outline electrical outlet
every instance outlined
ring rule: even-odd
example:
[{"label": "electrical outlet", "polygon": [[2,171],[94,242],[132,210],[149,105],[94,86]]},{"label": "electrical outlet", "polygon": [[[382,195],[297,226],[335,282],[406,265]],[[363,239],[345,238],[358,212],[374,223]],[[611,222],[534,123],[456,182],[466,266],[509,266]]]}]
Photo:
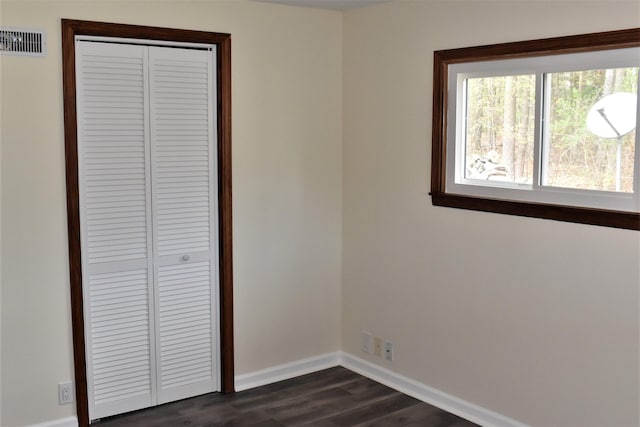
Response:
[{"label": "electrical outlet", "polygon": [[393,346],[392,342],[388,341],[384,341],[384,359],[388,361],[392,361],[393,359]]},{"label": "electrical outlet", "polygon": [[366,353],[371,354],[372,352],[372,334],[367,332],[362,331],[361,342],[361,350]]},{"label": "electrical outlet", "polygon": [[383,346],[382,339],[378,337],[375,337],[374,340],[374,345],[373,354],[376,356],[381,357],[382,355],[382,348]]},{"label": "electrical outlet", "polygon": [[59,405],[71,403],[73,402],[73,391],[71,382],[64,383],[58,383],[58,391]]}]

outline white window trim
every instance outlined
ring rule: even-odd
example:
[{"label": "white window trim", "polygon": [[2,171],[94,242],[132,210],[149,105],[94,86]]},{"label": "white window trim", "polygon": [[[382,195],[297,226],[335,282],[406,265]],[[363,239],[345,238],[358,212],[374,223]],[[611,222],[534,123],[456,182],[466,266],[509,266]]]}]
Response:
[{"label": "white window trim", "polygon": [[[541,185],[542,161],[543,85],[543,74],[594,69],[629,67],[640,67],[640,47],[634,47],[575,53],[484,61],[455,63],[448,66],[447,126],[446,167],[446,193],[485,198],[559,205],[612,210],[635,213],[640,211],[640,130],[636,130],[635,148],[634,193],[626,193],[553,187]],[[464,79],[475,77],[491,77],[530,74],[536,75],[536,90],[534,148],[534,175],[532,184],[518,184],[465,178],[461,172],[465,170],[464,135]],[[637,116],[636,122],[640,124],[640,97],[638,97]]]}]

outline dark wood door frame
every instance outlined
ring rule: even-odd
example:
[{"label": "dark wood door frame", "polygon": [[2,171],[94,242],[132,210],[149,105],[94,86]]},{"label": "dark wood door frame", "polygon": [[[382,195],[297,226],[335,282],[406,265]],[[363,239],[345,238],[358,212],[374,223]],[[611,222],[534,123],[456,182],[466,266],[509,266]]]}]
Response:
[{"label": "dark wood door frame", "polygon": [[76,406],[79,426],[89,426],[84,329],[81,260],[77,143],[76,87],[75,70],[75,37],[80,35],[213,44],[217,46],[217,107],[218,133],[217,137],[218,175],[219,251],[221,384],[223,392],[234,392],[234,386],[232,239],[231,111],[231,38],[230,34],[74,20],[62,19],[63,86],[65,147],[70,285],[74,359]]}]

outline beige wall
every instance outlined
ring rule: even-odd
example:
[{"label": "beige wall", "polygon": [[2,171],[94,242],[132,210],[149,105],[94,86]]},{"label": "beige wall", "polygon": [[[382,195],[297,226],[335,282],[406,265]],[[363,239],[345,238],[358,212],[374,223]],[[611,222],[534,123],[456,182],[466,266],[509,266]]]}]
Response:
[{"label": "beige wall", "polygon": [[365,329],[395,342],[395,361],[389,364],[373,357],[368,359],[433,387],[521,421],[539,426],[638,426],[640,238],[637,232],[432,207],[429,197],[432,50],[640,26],[640,7],[637,2],[447,1],[402,1],[344,13],[240,1],[111,1],[1,1],[0,24],[43,29],[48,33],[49,53],[46,58],[0,57],[0,122],[1,320],[2,426],[18,426],[74,415],[73,406],[57,406],[56,383],[72,378],[72,360],[67,261],[60,48],[60,17],[225,32],[233,34],[233,146],[236,354],[237,374],[339,349],[342,323],[342,349],[358,356],[360,332]]},{"label": "beige wall", "polygon": [[[2,225],[1,227],[2,221],[2,175],[1,171],[2,157],[2,133],[0,130],[0,425],[2,418],[2,408],[3,404],[2,393],[2,341],[1,337],[2,333],[2,318],[1,314],[2,310],[2,297],[1,299],[2,291]],[[2,66],[0,61],[0,101],[2,98]],[[2,102],[0,102],[0,123],[1,125],[2,109]],[[0,14],[0,21],[1,19],[1,12]]]},{"label": "beige wall", "polygon": [[639,426],[639,326],[640,242],[638,232],[436,207],[432,207],[429,195],[433,50],[627,28],[640,26],[640,2],[598,1],[402,1],[344,14],[343,254],[342,349],[363,358],[359,345],[362,329],[394,341],[396,359],[390,364],[372,356],[367,359],[438,389],[520,421],[536,426]]},{"label": "beige wall", "polygon": [[11,2],[3,0],[0,9],[1,25],[44,29],[49,37],[47,58],[1,57],[2,231],[2,427],[18,426],[75,415],[73,405],[57,405],[57,383],[72,378],[72,353],[68,282],[61,73],[60,18],[72,18],[232,33],[233,103],[233,176],[236,374],[240,374],[339,349],[341,233],[342,18],[339,12],[277,6],[240,0],[196,2],[144,1]]}]

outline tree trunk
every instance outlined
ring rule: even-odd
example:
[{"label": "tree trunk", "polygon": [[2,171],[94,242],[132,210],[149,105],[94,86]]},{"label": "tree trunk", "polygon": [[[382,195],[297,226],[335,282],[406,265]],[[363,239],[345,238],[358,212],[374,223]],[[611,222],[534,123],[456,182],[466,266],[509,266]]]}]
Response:
[{"label": "tree trunk", "polygon": [[503,124],[502,153],[502,164],[506,167],[509,180],[513,181],[515,177],[514,172],[514,154],[515,144],[514,137],[515,117],[516,101],[515,99],[516,95],[514,82],[515,78],[512,76],[506,76],[505,80],[504,105]]},{"label": "tree trunk", "polygon": [[525,168],[526,166],[528,146],[529,142],[528,137],[529,130],[530,108],[529,92],[526,88],[522,97],[522,108],[520,116],[519,126],[516,139],[518,142],[515,152],[516,154],[514,176],[518,183],[524,177],[526,178]]},{"label": "tree trunk", "polygon": [[603,90],[603,96],[605,96],[610,94],[614,92],[615,77],[615,70],[613,69],[606,69],[605,72]]},{"label": "tree trunk", "polygon": [[625,68],[617,68],[616,70],[615,68],[614,88],[613,92],[620,92],[624,91],[624,82],[626,74],[627,69]]}]

